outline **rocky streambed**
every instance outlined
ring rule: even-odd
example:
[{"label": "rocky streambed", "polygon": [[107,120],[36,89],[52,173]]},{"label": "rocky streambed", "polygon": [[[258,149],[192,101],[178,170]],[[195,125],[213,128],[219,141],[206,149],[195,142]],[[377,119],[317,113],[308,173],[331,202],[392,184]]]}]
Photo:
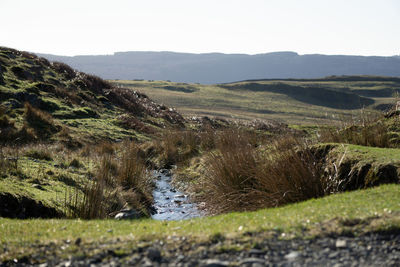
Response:
[{"label": "rocky streambed", "polygon": [[170,171],[166,169],[163,169],[159,171],[154,171],[153,175],[156,177],[156,186],[153,192],[155,213],[152,216],[153,219],[160,220],[177,220],[188,219],[198,217],[205,215],[197,208],[196,204],[191,202],[189,196],[179,191],[172,186],[171,181],[172,177]]}]

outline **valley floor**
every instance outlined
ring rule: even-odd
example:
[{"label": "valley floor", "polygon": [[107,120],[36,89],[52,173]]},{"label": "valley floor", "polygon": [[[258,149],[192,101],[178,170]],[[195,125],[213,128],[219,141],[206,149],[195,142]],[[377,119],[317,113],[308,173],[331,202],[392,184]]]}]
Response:
[{"label": "valley floor", "polygon": [[138,221],[92,220],[46,220],[40,219],[28,220],[0,219],[0,266],[9,266],[39,264],[43,266],[87,266],[91,264],[112,266],[125,265],[152,266],[333,266],[375,266],[379,265],[396,266],[400,263],[400,185],[383,185],[375,188],[339,194],[276,208],[260,210],[255,212],[233,213],[181,221],[156,221],[147,219]]}]

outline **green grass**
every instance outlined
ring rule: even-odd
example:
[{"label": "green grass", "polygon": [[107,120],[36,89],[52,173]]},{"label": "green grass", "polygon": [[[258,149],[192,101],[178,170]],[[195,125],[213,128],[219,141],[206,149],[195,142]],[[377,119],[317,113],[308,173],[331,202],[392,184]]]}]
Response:
[{"label": "green grass", "polygon": [[[336,91],[341,94],[344,92],[356,97],[366,97],[376,102],[369,107],[371,112],[378,112],[372,109],[379,104],[394,104],[395,98],[390,95],[379,95],[367,96],[363,90],[375,90],[379,93],[388,91],[394,93],[400,89],[400,85],[394,82],[386,81],[353,81],[295,81],[283,80],[248,82],[242,82],[220,85],[187,84],[162,81],[134,81],[114,80],[114,84],[132,88],[147,94],[158,102],[175,107],[183,114],[189,116],[215,116],[239,120],[270,119],[282,120],[290,124],[314,125],[319,124],[331,124],[344,119],[349,119],[353,116],[359,116],[361,111],[359,103],[353,102],[354,109],[331,108],[328,101],[322,97],[318,99],[303,97],[303,101],[298,99],[298,95],[294,95],[289,92],[259,91],[251,89],[251,84],[255,83],[259,85],[273,86],[282,84],[295,87],[303,88],[306,95],[308,88],[318,87],[323,93],[323,90]],[[179,90],[183,88],[190,88],[191,92]],[[343,94],[341,100],[348,99]],[[315,101],[322,104],[311,104]],[[341,103],[336,103],[339,107]]]},{"label": "green grass", "polygon": [[[18,160],[18,169],[8,171],[4,176],[0,178],[0,192],[9,193],[17,197],[25,197],[39,201],[49,207],[53,207],[63,213],[64,205],[65,192],[72,192],[77,185],[84,181],[93,169],[94,162],[84,162],[84,164],[88,166],[82,166],[82,168],[67,168],[68,159],[60,158],[59,156],[51,161],[43,160],[37,160],[27,157],[20,157]],[[35,184],[41,186],[41,189],[35,188]]]},{"label": "green grass", "polygon": [[232,213],[211,217],[207,217],[183,221],[172,221],[168,222],[151,220],[127,221],[103,220],[44,220],[40,219],[26,220],[0,219],[0,246],[5,246],[9,249],[8,253],[0,255],[0,259],[12,257],[17,253],[27,253],[35,246],[52,242],[60,245],[66,240],[74,240],[80,237],[84,244],[103,243],[118,239],[122,241],[130,241],[134,244],[141,240],[147,240],[166,239],[170,236],[183,236],[197,240],[206,240],[216,235],[220,235],[230,238],[240,238],[247,232],[274,231],[280,233],[282,237],[290,237],[299,236],[306,237],[349,231],[343,222],[357,219],[358,225],[350,229],[355,234],[370,231],[377,231],[400,228],[400,185],[384,185],[376,188],[332,195],[324,198],[311,200],[282,207],[243,213]]},{"label": "green grass", "polygon": [[396,148],[385,148],[371,147],[356,145],[343,144],[338,146],[338,153],[342,153],[347,150],[348,154],[346,156],[352,159],[357,159],[360,161],[378,161],[382,163],[400,163],[400,149]]}]

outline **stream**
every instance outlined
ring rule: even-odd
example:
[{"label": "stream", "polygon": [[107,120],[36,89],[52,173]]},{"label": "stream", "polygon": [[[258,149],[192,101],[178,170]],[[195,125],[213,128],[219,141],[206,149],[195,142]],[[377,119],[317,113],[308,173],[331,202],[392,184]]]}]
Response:
[{"label": "stream", "polygon": [[151,216],[154,220],[176,220],[189,219],[197,217],[203,216],[202,212],[198,209],[194,203],[190,202],[189,196],[175,189],[171,184],[171,180],[172,178],[170,172],[167,170],[162,170],[160,171],[154,171],[153,175],[154,175],[156,179],[156,186],[153,192],[154,202],[153,206],[156,210],[156,213]]}]

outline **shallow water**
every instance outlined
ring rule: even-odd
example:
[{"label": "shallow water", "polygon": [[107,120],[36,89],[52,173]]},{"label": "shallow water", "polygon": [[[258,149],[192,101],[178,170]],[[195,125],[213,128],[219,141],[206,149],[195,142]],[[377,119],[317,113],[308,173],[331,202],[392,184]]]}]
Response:
[{"label": "shallow water", "polygon": [[188,196],[172,187],[171,183],[171,176],[167,173],[162,173],[155,170],[154,175],[156,178],[156,187],[153,192],[154,202],[154,208],[156,209],[156,213],[152,215],[152,218],[158,220],[177,220],[188,219],[202,216],[201,211],[197,208],[195,204],[191,202]]}]

